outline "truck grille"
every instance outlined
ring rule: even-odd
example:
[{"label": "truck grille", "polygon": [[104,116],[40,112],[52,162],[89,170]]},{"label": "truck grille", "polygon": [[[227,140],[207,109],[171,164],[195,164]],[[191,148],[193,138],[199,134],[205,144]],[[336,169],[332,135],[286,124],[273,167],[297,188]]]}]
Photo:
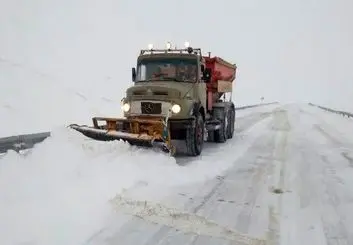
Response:
[{"label": "truck grille", "polygon": [[162,104],[160,103],[145,102],[141,102],[141,110],[142,114],[161,114],[162,112]]}]

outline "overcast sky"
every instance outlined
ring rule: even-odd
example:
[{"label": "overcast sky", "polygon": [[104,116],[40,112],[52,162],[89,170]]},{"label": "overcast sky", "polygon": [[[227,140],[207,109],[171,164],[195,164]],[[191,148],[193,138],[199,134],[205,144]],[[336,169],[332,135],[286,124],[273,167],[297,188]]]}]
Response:
[{"label": "overcast sky", "polygon": [[200,47],[205,51],[237,63],[239,71],[235,89],[235,98],[238,103],[257,103],[262,95],[268,100],[278,100],[284,102],[314,102],[341,108],[353,108],[353,71],[352,67],[353,53],[353,0],[298,0],[294,1],[266,0],[220,0],[216,1],[198,0],[151,0],[147,1],[135,0],[120,1],[116,0],[31,0],[0,0],[0,58],[22,63],[60,78],[62,82],[70,83],[77,86],[81,85],[104,84],[104,79],[109,77],[124,88],[131,84],[131,66],[135,65],[135,60],[140,48],[146,48],[149,42],[162,46],[168,40],[181,46],[186,39],[195,47]]}]

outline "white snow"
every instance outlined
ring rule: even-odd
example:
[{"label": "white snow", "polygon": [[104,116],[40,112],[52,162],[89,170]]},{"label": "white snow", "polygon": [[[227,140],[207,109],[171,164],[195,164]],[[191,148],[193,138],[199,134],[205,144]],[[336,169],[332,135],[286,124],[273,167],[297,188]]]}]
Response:
[{"label": "white snow", "polygon": [[[209,145],[202,156],[194,159],[184,166],[177,165],[176,160],[162,153],[147,149],[133,147],[121,142],[100,142],[88,140],[83,136],[66,128],[60,127],[53,131],[53,135],[35,148],[25,156],[10,152],[0,159],[0,216],[1,244],[81,244],[107,225],[112,229],[120,229],[113,224],[124,222],[125,216],[115,216],[108,201],[118,194],[126,193],[136,199],[158,201],[171,206],[182,208],[184,201],[174,195],[188,188],[190,195],[203,197],[198,188],[207,190],[206,180],[210,180],[230,169],[233,173],[250,167],[248,161],[262,152],[263,159],[274,159],[271,179],[261,189],[261,198],[256,201],[261,208],[253,215],[269,215],[270,228],[281,230],[281,244],[287,245],[294,244],[326,244],[327,239],[342,239],[348,242],[352,233],[348,229],[353,223],[353,217],[346,211],[352,208],[351,201],[353,197],[352,182],[353,171],[350,166],[353,161],[352,149],[353,139],[343,132],[351,132],[353,126],[349,119],[327,113],[317,108],[303,105],[274,106],[263,108],[263,113],[271,114],[247,129],[247,124],[253,123],[261,117],[261,111],[259,107],[250,114],[240,117],[241,125],[245,130],[225,145]],[[263,225],[267,219],[262,222],[252,223],[251,233],[258,234],[265,232]],[[277,186],[284,191],[283,195],[273,195],[271,200],[265,191]],[[246,181],[240,177],[233,185],[241,186],[241,181]],[[204,209],[205,215],[212,210]],[[112,216],[119,220],[112,222]]]},{"label": "white snow", "polygon": [[344,140],[352,143],[353,127],[352,128],[353,122],[353,118],[351,117],[343,116],[339,114],[333,113],[320,109],[314,107],[310,107],[309,106],[308,111],[320,119],[322,124],[324,128],[328,128],[335,131],[335,134],[338,134],[340,140]]},{"label": "white snow", "polygon": [[[274,104],[266,105],[250,108],[238,110],[236,112],[236,117],[239,118],[244,117],[249,115],[253,115],[258,113],[262,113],[269,112],[275,109],[276,108],[281,106],[281,104],[277,104],[278,103]],[[242,106],[238,105],[236,106],[240,107]]]},{"label": "white snow", "polygon": [[0,216],[1,244],[14,244],[18,243],[39,244],[79,244],[102,226],[104,221],[110,214],[110,209],[107,201],[119,193],[125,188],[129,188],[140,182],[144,182],[154,185],[170,186],[202,181],[221,173],[231,165],[229,161],[200,161],[187,167],[181,167],[175,163],[175,159],[163,154],[148,150],[131,147],[123,143],[85,141],[84,137],[66,129],[61,129],[54,132],[52,137],[37,145],[31,153],[25,157],[10,152],[0,160]]},{"label": "white snow", "polygon": [[[1,31],[0,48],[0,137],[37,132],[52,131],[52,136],[23,156],[11,151],[0,157],[0,244],[55,245],[73,245],[82,244],[107,226],[112,234],[116,234],[120,227],[130,217],[115,215],[108,201],[119,194],[128,194],[136,199],[159,201],[182,209],[188,198],[201,199],[214,187],[214,179],[228,171],[233,175],[228,188],[217,194],[202,211],[205,216],[217,218],[219,222],[230,222],[253,235],[267,233],[265,228],[272,228],[273,240],[280,231],[281,245],[338,244],[352,244],[353,204],[353,120],[306,105],[269,105],[237,111],[239,133],[225,145],[208,145],[201,157],[186,160],[185,166],[176,165],[177,160],[162,153],[130,146],[121,142],[97,142],[88,140],[83,136],[64,127],[70,123],[90,124],[93,116],[121,117],[120,101],[130,81],[130,66],[134,65],[137,51],[146,40],[134,38],[136,28],[140,28],[139,35],[157,35],[148,27],[142,30],[141,23],[128,16],[122,21],[117,10],[124,11],[110,1],[96,3],[81,0],[73,3],[72,9],[68,9],[69,4],[34,1],[29,5],[9,1],[0,8]],[[248,91],[255,94],[263,93],[257,86],[271,88],[268,78],[262,83],[249,85]],[[252,72],[242,77],[263,77],[261,70],[248,68],[240,64],[240,70]],[[229,194],[234,204],[217,204],[217,195]],[[280,83],[289,90],[283,94],[293,95],[291,89],[296,83]],[[285,192],[281,195],[271,194],[268,190],[276,187]],[[245,100],[250,94],[235,91]],[[125,23],[132,21],[134,28],[126,29]],[[288,112],[288,120],[282,118],[282,109]],[[182,190],[189,195],[182,200],[179,195]],[[246,88],[246,79],[240,79],[239,84]],[[256,48],[245,52],[254,52],[253,59],[258,56]],[[229,216],[216,217],[229,209]],[[352,108],[348,102],[344,108],[340,102],[341,109]],[[242,102],[235,101],[238,106],[243,106]],[[349,101],[347,96],[341,101]],[[340,96],[337,89],[335,95]]]},{"label": "white snow", "polygon": [[[116,97],[112,97],[113,91],[101,93],[95,87],[86,86],[79,88],[74,84],[72,85],[63,84],[58,80],[48,75],[46,75],[22,65],[17,65],[4,60],[0,60],[0,79],[1,83],[0,110],[0,115],[2,119],[2,126],[0,129],[0,137],[10,136],[14,135],[47,131],[74,123],[85,124],[90,123],[93,116],[121,116],[120,101],[124,94],[122,89],[117,90]],[[112,86],[113,81],[104,81],[104,86]]]},{"label": "white snow", "polygon": [[284,190],[289,192],[280,197],[281,217],[281,244],[291,245],[298,244],[316,244],[320,245],[333,244],[351,244],[353,236],[351,229],[353,219],[352,212],[348,209],[352,209],[353,191],[352,151],[353,141],[352,135],[345,134],[341,132],[353,132],[353,122],[335,114],[328,113],[317,108],[308,106],[293,108],[290,116],[291,126],[286,153],[284,181]]}]

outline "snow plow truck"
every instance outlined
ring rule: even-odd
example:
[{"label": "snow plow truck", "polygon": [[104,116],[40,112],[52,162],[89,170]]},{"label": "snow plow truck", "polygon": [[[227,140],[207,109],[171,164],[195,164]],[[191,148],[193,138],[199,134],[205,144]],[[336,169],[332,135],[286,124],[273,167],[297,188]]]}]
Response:
[{"label": "snow plow truck", "polygon": [[235,122],[235,107],[231,97],[233,82],[236,77],[237,66],[228,62],[217,56],[212,57],[210,52],[204,57],[200,48],[192,48],[187,42],[184,49],[171,48],[170,42],[164,49],[154,49],[152,45],[145,49],[141,50],[137,58],[137,67],[132,67],[132,77],[133,85],[126,90],[126,97],[122,99],[123,118],[93,117],[93,125],[91,126],[73,124],[68,126],[90,138],[103,141],[120,140],[126,141],[133,145],[159,147],[164,151],[174,155],[177,151],[177,147],[171,141],[183,141],[188,156],[197,156],[201,154],[205,141],[218,142],[222,143],[233,137]]}]

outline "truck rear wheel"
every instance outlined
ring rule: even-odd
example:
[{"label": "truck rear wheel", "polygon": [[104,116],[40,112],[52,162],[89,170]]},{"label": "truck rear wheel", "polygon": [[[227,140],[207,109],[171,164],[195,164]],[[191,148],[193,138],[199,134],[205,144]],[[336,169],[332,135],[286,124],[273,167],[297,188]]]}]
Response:
[{"label": "truck rear wheel", "polygon": [[215,108],[214,115],[214,117],[218,119],[221,122],[220,127],[220,128],[214,131],[214,138],[215,142],[223,143],[224,142],[227,140],[227,129],[229,125],[228,120],[227,111],[225,107],[220,107],[222,108]]},{"label": "truck rear wheel", "polygon": [[205,130],[204,126],[204,121],[202,115],[198,112],[195,119],[195,127],[193,128],[189,128],[187,129],[186,138],[186,143],[187,151],[188,155],[195,156],[197,156],[201,154],[203,148],[204,138],[204,130]]},{"label": "truck rear wheel", "polygon": [[229,139],[233,138],[235,125],[235,111],[234,107],[231,107],[228,112],[228,120],[229,124],[228,122],[227,134],[227,138]]}]

